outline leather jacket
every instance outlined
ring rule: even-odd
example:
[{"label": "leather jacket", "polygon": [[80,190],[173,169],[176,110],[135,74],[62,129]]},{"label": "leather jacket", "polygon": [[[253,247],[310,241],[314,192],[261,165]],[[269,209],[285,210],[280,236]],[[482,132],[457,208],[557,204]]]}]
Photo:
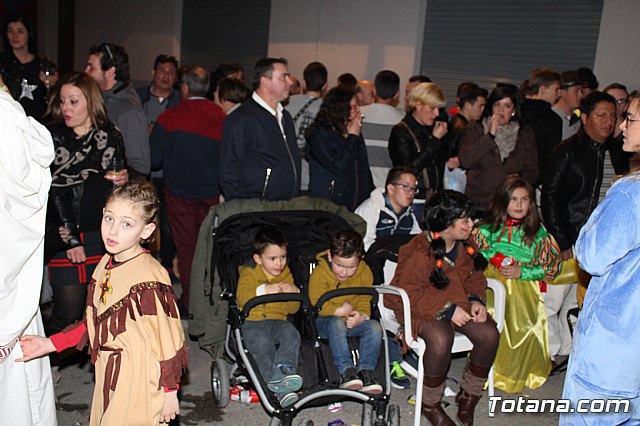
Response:
[{"label": "leather jacket", "polygon": [[[423,126],[416,121],[411,112],[408,112],[401,122],[394,126],[389,137],[388,149],[393,166],[411,166],[417,172],[419,193],[415,197],[423,200],[429,191],[437,191],[442,188],[443,164],[441,160],[443,145],[442,141],[432,135],[433,126]],[[429,182],[424,182],[426,177]],[[416,138],[419,148],[416,144]]]},{"label": "leather jacket", "polygon": [[607,142],[601,144],[593,140],[581,129],[577,134],[560,143],[556,148],[550,162],[549,172],[543,184],[541,206],[545,225],[550,233],[555,237],[562,251],[571,248],[577,239],[580,230],[597,205],[602,181],[605,153]]},{"label": "leather jacket", "polygon": [[[92,140],[89,144],[92,148],[91,153],[80,162],[78,168],[63,169],[69,158],[84,151],[75,151],[70,147],[78,142],[73,130],[61,123],[48,126],[56,151],[56,156],[51,168],[54,179],[50,192],[48,210],[49,244],[59,250],[73,248],[83,245],[79,234],[84,231],[100,230],[101,210],[108,194],[112,188],[112,184],[104,178],[108,165],[108,159],[114,154],[108,154],[115,149],[116,155],[123,155],[125,151],[121,134],[111,123],[107,123],[95,132],[101,141]],[[67,228],[70,234],[70,238],[67,244],[62,243],[59,237],[57,228],[61,226]],[[67,185],[59,185],[64,178],[56,176],[62,168],[65,172],[59,176],[75,176],[75,183]],[[77,173],[83,177],[76,177]],[[81,168],[82,172],[78,173]]]}]

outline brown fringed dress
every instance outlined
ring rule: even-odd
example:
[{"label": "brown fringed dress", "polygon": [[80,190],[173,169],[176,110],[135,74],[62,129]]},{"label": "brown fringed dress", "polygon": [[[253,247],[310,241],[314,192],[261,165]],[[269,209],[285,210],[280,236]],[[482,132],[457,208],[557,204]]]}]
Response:
[{"label": "brown fringed dress", "polygon": [[[176,298],[166,271],[149,253],[143,253],[125,262],[113,265],[111,255],[105,255],[97,266],[88,290],[85,337],[78,346],[84,345],[88,336],[91,359],[95,366],[95,383],[90,422],[90,426],[123,425],[158,425],[164,402],[164,391],[178,387],[183,369],[187,367],[188,357],[184,334],[176,304]],[[52,336],[53,343],[60,350],[57,340]]]}]

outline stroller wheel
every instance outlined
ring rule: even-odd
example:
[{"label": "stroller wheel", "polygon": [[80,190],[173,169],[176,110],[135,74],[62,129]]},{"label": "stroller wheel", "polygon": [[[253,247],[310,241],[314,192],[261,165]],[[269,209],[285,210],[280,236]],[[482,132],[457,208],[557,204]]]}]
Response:
[{"label": "stroller wheel", "polygon": [[298,426],[314,426],[314,424],[312,420],[310,419],[302,419],[298,424]]},{"label": "stroller wheel", "polygon": [[211,379],[212,391],[216,405],[219,407],[224,408],[229,404],[230,398],[230,385],[229,370],[226,362],[222,358],[218,358],[212,363],[211,370]]},{"label": "stroller wheel", "polygon": [[397,404],[393,404],[389,406],[388,411],[388,426],[399,426],[400,424],[400,409],[398,405]]},{"label": "stroller wheel", "polygon": [[365,402],[363,405],[362,411],[361,426],[370,426],[372,425],[373,417],[373,407],[369,404]]}]

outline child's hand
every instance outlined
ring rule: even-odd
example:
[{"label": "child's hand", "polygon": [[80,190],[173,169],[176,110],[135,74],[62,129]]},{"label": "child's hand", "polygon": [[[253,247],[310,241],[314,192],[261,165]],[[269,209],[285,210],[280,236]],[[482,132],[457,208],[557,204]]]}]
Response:
[{"label": "child's hand", "polygon": [[485,322],[487,319],[487,312],[486,308],[482,303],[473,301],[471,304],[471,315],[474,322],[481,323]]},{"label": "child's hand", "polygon": [[500,267],[500,272],[505,278],[510,279],[517,279],[521,277],[521,269],[518,265],[512,264],[514,265],[505,266],[501,268]]},{"label": "child's hand", "polygon": [[348,317],[353,311],[353,306],[348,302],[344,302],[343,305],[338,308],[334,311],[334,315],[336,316],[343,317]]},{"label": "child's hand", "polygon": [[281,283],[279,284],[280,292],[283,293],[299,293],[300,289],[295,285],[290,283]]},{"label": "child's hand", "polygon": [[15,360],[18,362],[26,362],[31,360],[48,354],[57,350],[50,339],[42,336],[34,335],[26,335],[19,338],[19,342],[23,353],[23,357]]},{"label": "child's hand", "polygon": [[180,415],[179,408],[179,404],[177,396],[177,391],[173,391],[169,392],[164,392],[164,404],[161,416],[160,417],[160,423],[168,423],[172,420],[175,419],[176,415]]},{"label": "child's hand", "polygon": [[360,324],[366,320],[366,316],[360,312],[354,310],[348,315],[346,323],[346,327],[351,329],[356,327]]},{"label": "child's hand", "polygon": [[268,294],[276,294],[281,292],[281,291],[280,287],[282,283],[275,283],[273,284],[265,284],[265,293]]},{"label": "child's hand", "polygon": [[470,315],[464,310],[458,306],[456,306],[456,308],[452,317],[451,322],[455,324],[456,326],[461,327],[465,325],[466,323],[472,319]]}]

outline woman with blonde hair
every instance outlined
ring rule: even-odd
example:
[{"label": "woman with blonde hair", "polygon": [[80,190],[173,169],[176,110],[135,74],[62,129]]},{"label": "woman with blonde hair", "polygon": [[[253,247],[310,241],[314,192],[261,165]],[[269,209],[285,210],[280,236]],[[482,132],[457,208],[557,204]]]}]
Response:
[{"label": "woman with blonde hair", "polygon": [[[427,200],[432,193],[442,188],[442,173],[441,160],[442,138],[447,134],[447,121],[438,121],[439,109],[445,106],[445,97],[441,88],[433,83],[421,83],[412,89],[409,95],[409,110],[403,120],[392,129],[389,139],[389,154],[394,167],[399,166],[410,166],[416,171],[418,178],[418,192],[415,199]],[[421,218],[421,210],[415,214]]]},{"label": "woman with blonde hair", "polygon": [[48,128],[52,136],[56,155],[51,166],[52,182],[48,219],[47,251],[50,279],[53,290],[53,313],[46,325],[48,333],[61,330],[82,316],[87,283],[104,251],[99,231],[103,205],[114,184],[119,185],[127,181],[128,177],[124,162],[125,155],[122,135],[108,119],[100,90],[97,84],[87,73],[73,73],[62,80],[50,103],[50,117],[52,124]]}]

